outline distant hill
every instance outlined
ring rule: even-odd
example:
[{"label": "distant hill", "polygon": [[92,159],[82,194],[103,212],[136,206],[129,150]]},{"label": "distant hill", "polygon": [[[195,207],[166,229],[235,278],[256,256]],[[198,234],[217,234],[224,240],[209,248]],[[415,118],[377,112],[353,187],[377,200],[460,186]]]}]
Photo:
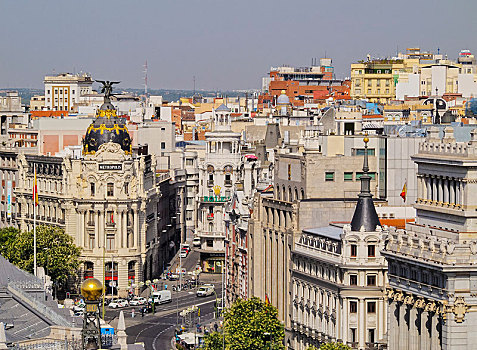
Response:
[{"label": "distant hill", "polygon": [[[179,100],[180,97],[193,97],[194,91],[192,90],[180,90],[158,89],[151,89],[147,91],[149,95],[158,95],[163,96],[164,100],[170,102]],[[22,104],[28,105],[31,97],[34,95],[44,95],[44,89],[16,88],[0,88],[0,95],[8,91],[18,91],[18,92],[22,99]],[[195,93],[200,94],[204,97],[230,97],[245,96],[245,93],[233,91],[209,91],[197,90]],[[114,92],[126,92],[133,93],[137,95],[144,95],[144,89],[124,88],[119,88]]]}]

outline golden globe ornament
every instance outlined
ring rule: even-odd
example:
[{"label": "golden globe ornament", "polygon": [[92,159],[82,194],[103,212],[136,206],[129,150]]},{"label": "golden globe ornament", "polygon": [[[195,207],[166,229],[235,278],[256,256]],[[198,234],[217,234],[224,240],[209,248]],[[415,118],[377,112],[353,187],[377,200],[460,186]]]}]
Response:
[{"label": "golden globe ornament", "polygon": [[98,279],[94,278],[89,278],[84,281],[81,286],[81,293],[86,300],[89,301],[95,301],[99,299],[103,293],[104,289],[102,284]]}]

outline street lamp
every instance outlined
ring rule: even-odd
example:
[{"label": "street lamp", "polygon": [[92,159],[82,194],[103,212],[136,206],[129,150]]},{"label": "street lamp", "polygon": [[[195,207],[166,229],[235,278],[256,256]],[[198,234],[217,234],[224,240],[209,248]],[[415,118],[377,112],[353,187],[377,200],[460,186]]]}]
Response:
[{"label": "street lamp", "polygon": [[104,294],[104,290],[103,286],[99,280],[94,278],[91,278],[84,281],[81,286],[81,293],[85,300],[85,309],[82,333],[82,349],[101,349],[102,347],[99,314],[99,301],[102,294]]}]

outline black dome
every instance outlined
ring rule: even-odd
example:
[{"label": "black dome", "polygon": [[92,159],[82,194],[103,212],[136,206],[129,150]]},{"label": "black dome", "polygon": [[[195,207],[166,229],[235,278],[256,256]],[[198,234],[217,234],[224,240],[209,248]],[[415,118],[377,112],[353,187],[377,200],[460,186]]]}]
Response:
[{"label": "black dome", "polygon": [[85,136],[83,140],[83,154],[95,154],[101,145],[108,142],[116,143],[120,145],[122,150],[127,154],[131,154],[132,150],[131,139],[126,126],[125,119],[117,117],[116,112],[112,104],[104,103],[97,112],[97,117],[88,128]]}]

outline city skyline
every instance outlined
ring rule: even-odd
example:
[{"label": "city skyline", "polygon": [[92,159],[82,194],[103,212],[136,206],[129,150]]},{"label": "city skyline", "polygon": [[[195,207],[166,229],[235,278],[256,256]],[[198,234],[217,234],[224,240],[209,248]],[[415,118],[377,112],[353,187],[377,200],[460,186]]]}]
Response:
[{"label": "city skyline", "polygon": [[[95,3],[85,0],[80,8],[73,4],[56,1],[46,4],[18,2],[0,4],[0,22],[6,45],[0,64],[0,87],[5,88],[14,87],[37,88],[42,86],[44,75],[63,72],[88,72],[98,79],[108,78],[120,80],[123,88],[142,88],[144,83],[143,64],[148,61],[148,83],[150,89],[191,89],[195,88],[211,90],[258,89],[270,67],[285,64],[296,66],[309,66],[313,58],[332,57],[338,79],[348,77],[351,63],[364,58],[369,54],[374,57],[389,57],[409,47],[417,46],[424,50],[444,53],[455,59],[461,49],[475,50],[472,40],[472,15],[477,5],[470,1],[463,1],[459,7],[444,1],[416,3],[409,1],[387,4],[375,1],[360,3],[349,1],[327,4],[305,1],[293,5],[296,11],[288,11],[292,4],[282,1],[224,3],[213,0],[198,2],[193,1],[137,4],[123,1]],[[18,30],[16,13],[22,18],[22,26]]]}]

